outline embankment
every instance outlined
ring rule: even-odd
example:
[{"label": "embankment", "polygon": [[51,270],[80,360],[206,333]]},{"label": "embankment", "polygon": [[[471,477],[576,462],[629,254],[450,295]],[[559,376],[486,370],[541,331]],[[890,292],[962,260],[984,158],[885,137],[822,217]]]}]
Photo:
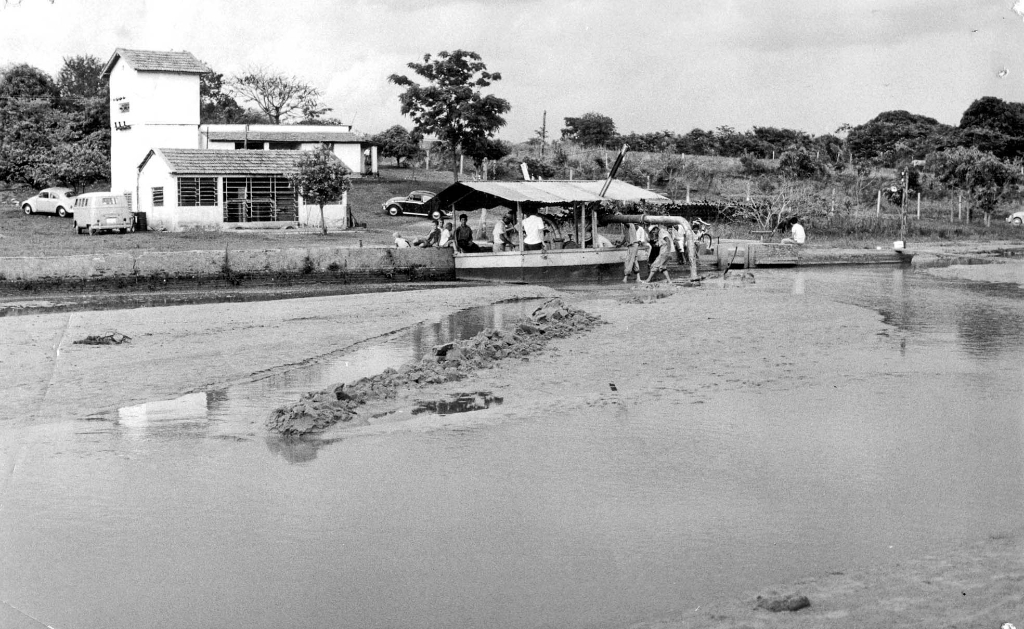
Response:
[{"label": "embankment", "polygon": [[110,286],[122,287],[135,283],[145,286],[149,285],[203,281],[221,281],[231,284],[291,278],[348,283],[394,281],[431,281],[455,279],[454,262],[450,249],[310,247],[285,249],[163,252],[150,251],[101,253],[85,255],[42,257],[0,257],[0,288],[58,287],[68,289]]}]

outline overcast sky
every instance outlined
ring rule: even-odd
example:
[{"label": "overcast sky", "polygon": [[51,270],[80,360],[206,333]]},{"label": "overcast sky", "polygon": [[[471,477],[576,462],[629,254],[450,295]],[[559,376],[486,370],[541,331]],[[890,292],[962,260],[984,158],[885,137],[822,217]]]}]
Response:
[{"label": "overcast sky", "polygon": [[557,137],[565,118],[593,111],[612,117],[620,133],[668,130],[684,133],[694,128],[780,126],[822,135],[845,123],[862,124],[884,110],[904,109],[955,125],[970,102],[985,95],[1024,103],[1024,0],[148,0],[23,0],[0,10],[0,60],[1,64],[27,62],[55,76],[65,55],[92,54],[106,61],[116,47],[158,50],[188,50],[226,76],[257,65],[300,77],[321,88],[333,115],[369,134],[410,121],[399,114],[398,89],[385,80],[392,73],[410,73],[406,65],[428,53],[461,48],[479,53],[489,68],[504,77],[489,89],[513,105],[499,138],[520,142],[534,135],[546,109],[549,136]]}]

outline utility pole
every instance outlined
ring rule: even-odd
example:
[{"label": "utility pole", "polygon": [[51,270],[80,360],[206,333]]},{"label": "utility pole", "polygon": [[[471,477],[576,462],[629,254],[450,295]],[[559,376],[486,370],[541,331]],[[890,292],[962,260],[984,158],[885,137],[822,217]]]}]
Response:
[{"label": "utility pole", "polygon": [[542,125],[540,132],[541,144],[541,158],[543,161],[545,151],[546,139],[546,110],[543,112]]}]

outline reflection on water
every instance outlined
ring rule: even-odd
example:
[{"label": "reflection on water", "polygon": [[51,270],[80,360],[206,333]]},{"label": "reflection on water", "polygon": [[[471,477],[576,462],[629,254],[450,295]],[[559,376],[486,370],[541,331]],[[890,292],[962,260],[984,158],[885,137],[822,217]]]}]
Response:
[{"label": "reflection on water", "polygon": [[503,398],[494,396],[487,392],[481,392],[470,395],[462,394],[448,400],[440,400],[420,402],[411,412],[412,416],[424,413],[435,413],[439,415],[444,415],[469,412],[489,408],[493,405],[499,405],[503,402]]},{"label": "reflection on water", "polygon": [[[861,306],[884,316],[892,342],[880,344],[885,363],[835,346],[826,359],[849,366],[850,381],[807,390],[789,382],[708,392],[698,405],[682,386],[631,394],[624,379],[602,387],[595,404],[488,423],[426,416],[404,422],[454,428],[386,431],[397,423],[332,443],[267,437],[261,425],[268,409],[308,390],[369,375],[428,354],[433,345],[503,324],[533,308],[521,304],[454,318],[349,350],[330,359],[240,386],[123,408],[105,420],[12,429],[0,434],[0,468],[9,478],[0,497],[0,598],[56,627],[226,626],[467,627],[622,627],[671,615],[680,609],[864,562],[885,562],[928,552],[936,542],[997,534],[1017,528],[1024,505],[1024,355],[1019,288],[975,285],[892,268],[761,272],[748,294],[769,291],[801,304],[820,299]],[[481,395],[464,403],[493,418],[523,407]],[[837,330],[860,316],[837,307]],[[786,321],[768,321],[764,329],[790,337]],[[447,411],[450,400],[432,400],[432,413]]]}]

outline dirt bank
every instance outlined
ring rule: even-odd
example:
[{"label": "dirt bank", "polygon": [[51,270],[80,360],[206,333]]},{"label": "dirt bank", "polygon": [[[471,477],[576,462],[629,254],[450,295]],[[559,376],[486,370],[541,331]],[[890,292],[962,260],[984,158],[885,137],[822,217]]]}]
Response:
[{"label": "dirt bank", "polygon": [[[503,300],[551,296],[556,292],[545,287],[497,286],[259,302],[62,313],[0,318],[0,370],[5,376],[4,394],[0,400],[0,425],[7,421],[46,421],[76,418],[144,401],[172,398],[191,391],[243,381],[257,374],[312,360],[364,340],[388,334],[423,321],[433,321],[456,310]],[[73,341],[114,332],[132,337],[130,343],[113,346],[78,345]]]}]

